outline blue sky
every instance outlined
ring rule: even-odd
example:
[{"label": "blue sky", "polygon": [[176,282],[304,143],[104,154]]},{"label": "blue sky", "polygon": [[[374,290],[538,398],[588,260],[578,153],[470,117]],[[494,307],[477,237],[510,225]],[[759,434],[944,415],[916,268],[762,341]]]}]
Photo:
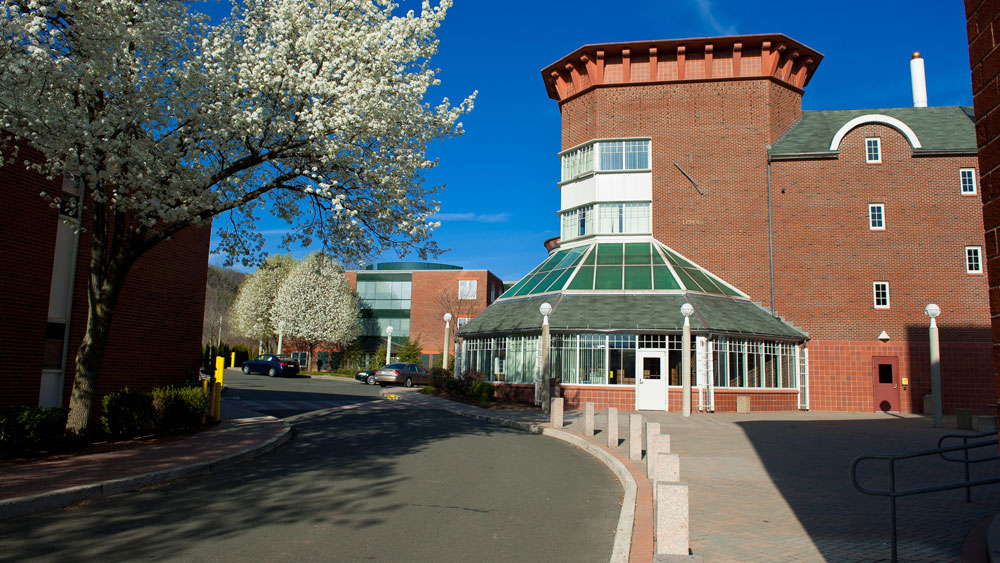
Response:
[{"label": "blue sky", "polygon": [[[769,5],[735,0],[635,0],[621,4],[592,1],[456,0],[439,32],[440,50],[432,64],[441,70],[442,86],[432,89],[428,101],[434,104],[446,95],[455,102],[478,89],[475,111],[463,119],[466,135],[431,145],[430,152],[441,164],[427,175],[429,185],[444,185],[435,198],[443,203],[435,239],[446,252],[437,261],[475,269],[487,268],[505,280],[516,281],[544,258],[543,240],[558,235],[560,118],[557,103],[547,97],[539,70],[584,44],[738,34],[783,33],[825,55],[803,98],[805,110],[900,107],[912,106],[908,62],[913,51],[920,51],[925,59],[929,105],[972,105],[964,7],[960,0],[854,1]],[[277,235],[270,237],[268,252],[279,252]],[[207,9],[218,12],[228,9],[213,2]],[[402,2],[401,13],[420,2]],[[389,253],[382,261],[401,259]],[[276,224],[261,226],[265,230],[281,227]],[[211,263],[221,264],[221,258],[212,256]]]}]

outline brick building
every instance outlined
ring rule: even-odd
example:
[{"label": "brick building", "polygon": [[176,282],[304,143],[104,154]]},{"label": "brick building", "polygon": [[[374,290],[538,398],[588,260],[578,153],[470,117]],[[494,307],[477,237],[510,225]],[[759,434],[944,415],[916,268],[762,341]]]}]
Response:
[{"label": "brick building", "polygon": [[[778,34],[592,45],[582,47],[541,71],[549,97],[557,101],[562,118],[561,240],[546,245],[565,270],[565,277],[531,279],[557,266],[547,260],[522,281],[532,288],[513,288],[463,332],[475,351],[468,360],[488,369],[495,380],[531,382],[533,374],[510,374],[509,350],[514,338],[537,340],[540,302],[552,303],[553,367],[571,404],[585,400],[627,408],[642,407],[643,360],[666,338],[663,373],[670,380],[657,408],[678,408],[679,394],[671,369],[678,364],[680,314],[670,301],[693,304],[695,409],[734,409],[736,396],[749,396],[754,410],[804,408],[823,410],[920,412],[930,388],[927,303],[939,304],[944,412],[961,406],[988,413],[992,401],[990,334],[974,123],[970,107],[917,107],[867,110],[802,111],[801,96],[824,56],[788,37]],[[636,383],[621,385],[611,351],[623,343],[638,360],[617,370],[634,371]],[[503,318],[505,308],[532,315],[524,326]],[[595,304],[616,299],[635,308],[601,311]],[[644,271],[629,282],[629,264],[652,268],[652,285]],[[766,324],[746,303],[754,303],[774,321]],[[581,317],[580,299],[592,299],[591,312]],[[624,272],[606,267],[624,263]]]},{"label": "brick building", "polygon": [[373,352],[380,344],[386,344],[386,327],[393,327],[393,353],[407,340],[416,339],[421,343],[423,365],[440,365],[445,332],[444,313],[451,313],[453,317],[450,326],[451,337],[503,293],[503,282],[489,270],[466,270],[460,267],[443,264],[415,262],[386,262],[372,265],[366,269],[346,272],[349,283],[358,293],[363,309],[362,345]]},{"label": "brick building", "polygon": [[[1000,392],[1000,251],[998,247],[998,231],[1000,227],[1000,109],[1000,12],[1000,4],[983,0],[965,0],[973,96],[976,119],[975,127],[980,169],[982,213],[985,233],[985,257],[989,274],[989,295],[993,341],[994,389]],[[1000,405],[1000,394],[994,397],[995,405]]]},{"label": "brick building", "polygon": [[[0,182],[5,202],[0,208],[0,248],[4,249],[4,266],[0,275],[0,307],[5,312],[0,328],[0,362],[6,368],[0,375],[0,407],[21,405],[68,406],[75,369],[75,356],[84,334],[87,315],[87,282],[90,240],[86,230],[77,235],[60,220],[60,212],[49,205],[38,193],[76,193],[72,182],[50,181],[18,164],[4,165],[0,170]],[[188,228],[142,257],[130,272],[114,316],[97,392],[99,397],[126,386],[142,390],[185,381],[190,369],[197,369],[200,363],[200,347],[210,230]],[[21,147],[20,157],[35,161],[42,157],[27,147]],[[84,213],[83,226],[88,227],[91,218]]]}]

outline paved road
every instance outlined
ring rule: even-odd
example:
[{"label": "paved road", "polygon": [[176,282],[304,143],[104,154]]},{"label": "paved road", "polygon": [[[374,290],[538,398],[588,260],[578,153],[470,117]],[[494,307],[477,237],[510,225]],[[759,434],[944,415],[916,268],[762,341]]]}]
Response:
[{"label": "paved road", "polygon": [[[111,497],[10,522],[0,528],[0,561],[139,561],[608,561],[622,490],[607,468],[585,453],[553,439],[489,425],[440,411],[410,408],[395,402],[370,400],[377,390],[348,381],[244,379],[227,375],[228,396],[255,401],[270,401],[268,388],[285,389],[277,400],[337,401],[354,394],[358,407],[308,412],[286,419],[294,425],[295,438],[287,445],[258,460],[216,473],[137,493]],[[301,400],[301,393],[316,395]]]}]

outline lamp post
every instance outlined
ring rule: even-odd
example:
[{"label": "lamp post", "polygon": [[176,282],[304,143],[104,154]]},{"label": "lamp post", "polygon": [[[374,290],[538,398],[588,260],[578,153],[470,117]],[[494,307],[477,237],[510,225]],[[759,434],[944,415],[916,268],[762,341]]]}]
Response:
[{"label": "lamp post", "polygon": [[279,324],[277,352],[278,355],[282,354],[283,340],[283,335],[284,321],[280,321]]},{"label": "lamp post", "polygon": [[682,400],[683,404],[682,411],[684,417],[690,417],[691,413],[691,364],[690,360],[691,344],[690,317],[694,311],[693,306],[689,303],[685,303],[681,306],[680,311],[684,317],[683,331],[682,336]]},{"label": "lamp post", "polygon": [[933,410],[933,425],[936,429],[942,427],[942,404],[940,370],[940,359],[938,329],[936,323],[936,318],[941,312],[940,307],[935,304],[928,304],[925,309],[925,314],[931,319],[929,330],[930,352],[931,386]]},{"label": "lamp post", "polygon": [[387,335],[387,344],[385,364],[387,365],[390,363],[391,347],[391,338],[393,331],[393,327],[391,326],[387,326],[385,331]]},{"label": "lamp post", "polygon": [[549,357],[550,353],[549,332],[549,326],[548,317],[552,310],[552,306],[547,302],[540,304],[539,311],[543,316],[542,331],[542,357],[541,388],[541,404],[543,413],[548,415],[550,411],[550,374]]},{"label": "lamp post", "polygon": [[446,370],[448,366],[449,348],[450,324],[450,320],[452,319],[452,315],[450,312],[446,312],[443,317],[443,319],[446,323],[444,335],[442,365],[442,369]]}]

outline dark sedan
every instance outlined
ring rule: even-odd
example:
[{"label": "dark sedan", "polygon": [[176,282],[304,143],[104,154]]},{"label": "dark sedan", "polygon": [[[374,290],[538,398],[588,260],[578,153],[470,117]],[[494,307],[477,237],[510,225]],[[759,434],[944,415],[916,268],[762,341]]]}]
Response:
[{"label": "dark sedan", "polygon": [[299,365],[297,361],[287,356],[281,356],[270,354],[263,354],[253,359],[245,361],[242,365],[243,374],[259,373],[268,375],[272,377],[279,376],[292,376],[299,373]]},{"label": "dark sedan", "polygon": [[356,372],[355,379],[361,382],[365,383],[369,385],[375,385],[377,382],[376,373],[377,375],[377,370],[372,369],[368,369]]}]

